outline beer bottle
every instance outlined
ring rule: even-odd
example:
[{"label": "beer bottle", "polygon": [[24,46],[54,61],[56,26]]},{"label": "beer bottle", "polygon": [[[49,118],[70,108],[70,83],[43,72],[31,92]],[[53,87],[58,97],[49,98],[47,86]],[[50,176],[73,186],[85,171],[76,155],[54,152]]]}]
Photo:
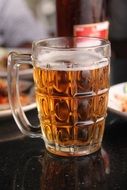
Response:
[{"label": "beer bottle", "polygon": [[107,0],[56,0],[56,5],[57,25],[57,36],[85,36],[98,37],[106,39],[108,38],[108,33],[109,23],[107,19]]}]

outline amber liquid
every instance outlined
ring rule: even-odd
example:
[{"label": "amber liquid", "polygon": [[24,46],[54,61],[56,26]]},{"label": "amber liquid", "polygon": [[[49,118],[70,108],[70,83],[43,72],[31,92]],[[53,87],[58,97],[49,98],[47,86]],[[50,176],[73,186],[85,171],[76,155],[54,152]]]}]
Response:
[{"label": "amber liquid", "polygon": [[64,147],[68,147],[70,151],[78,151],[78,147],[87,147],[91,146],[99,148],[102,140],[104,129],[108,98],[109,80],[109,67],[108,63],[107,63],[98,68],[87,69],[83,70],[79,68],[78,70],[75,69],[59,70],[44,68],[34,67],[34,77],[36,88],[36,99],[42,133],[46,142],[57,149]]}]

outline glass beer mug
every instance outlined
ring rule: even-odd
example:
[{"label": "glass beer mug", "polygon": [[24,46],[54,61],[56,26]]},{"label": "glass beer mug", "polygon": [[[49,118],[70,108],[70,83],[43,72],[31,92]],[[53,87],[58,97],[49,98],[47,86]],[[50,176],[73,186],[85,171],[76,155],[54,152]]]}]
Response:
[{"label": "glass beer mug", "polygon": [[[9,100],[13,116],[21,132],[32,137],[42,137],[45,143],[46,149],[53,154],[64,156],[78,156],[90,154],[100,149],[104,131],[108,100],[110,67],[110,45],[109,41],[97,38],[83,37],[61,37],[59,38],[51,38],[33,42],[32,50],[32,54],[19,54],[15,52],[10,53],[8,60],[8,86]],[[19,77],[19,68],[26,62],[33,65],[33,76],[35,87],[35,93],[39,122],[40,122],[39,126],[32,126],[25,115],[20,102],[19,93],[19,87],[18,83]]]}]

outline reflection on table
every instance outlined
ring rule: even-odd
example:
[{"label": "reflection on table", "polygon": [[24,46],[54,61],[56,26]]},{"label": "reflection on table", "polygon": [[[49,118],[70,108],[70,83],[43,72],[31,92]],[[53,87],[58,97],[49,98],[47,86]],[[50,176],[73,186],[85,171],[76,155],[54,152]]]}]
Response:
[{"label": "reflection on table", "polygon": [[17,186],[21,188],[21,189],[25,189],[29,190],[30,188],[35,189],[47,190],[66,189],[105,189],[107,185],[105,182],[106,182],[106,174],[107,176],[110,172],[109,167],[109,162],[107,153],[103,150],[102,149],[102,153],[99,151],[89,156],[81,157],[72,157],[68,158],[64,157],[57,157],[48,153],[47,151],[43,151],[41,155],[30,155],[27,157],[28,155],[24,155],[24,157],[20,158],[19,165],[15,174],[14,180],[13,183],[13,189],[17,189]]}]

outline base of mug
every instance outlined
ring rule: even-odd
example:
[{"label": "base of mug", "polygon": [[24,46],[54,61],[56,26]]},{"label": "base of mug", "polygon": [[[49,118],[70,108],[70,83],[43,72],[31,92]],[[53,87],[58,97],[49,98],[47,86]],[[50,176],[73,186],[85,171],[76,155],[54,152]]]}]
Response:
[{"label": "base of mug", "polygon": [[96,144],[87,146],[74,146],[68,147],[58,146],[46,145],[46,149],[51,153],[59,156],[83,156],[91,154],[97,151],[101,148],[101,143]]}]

